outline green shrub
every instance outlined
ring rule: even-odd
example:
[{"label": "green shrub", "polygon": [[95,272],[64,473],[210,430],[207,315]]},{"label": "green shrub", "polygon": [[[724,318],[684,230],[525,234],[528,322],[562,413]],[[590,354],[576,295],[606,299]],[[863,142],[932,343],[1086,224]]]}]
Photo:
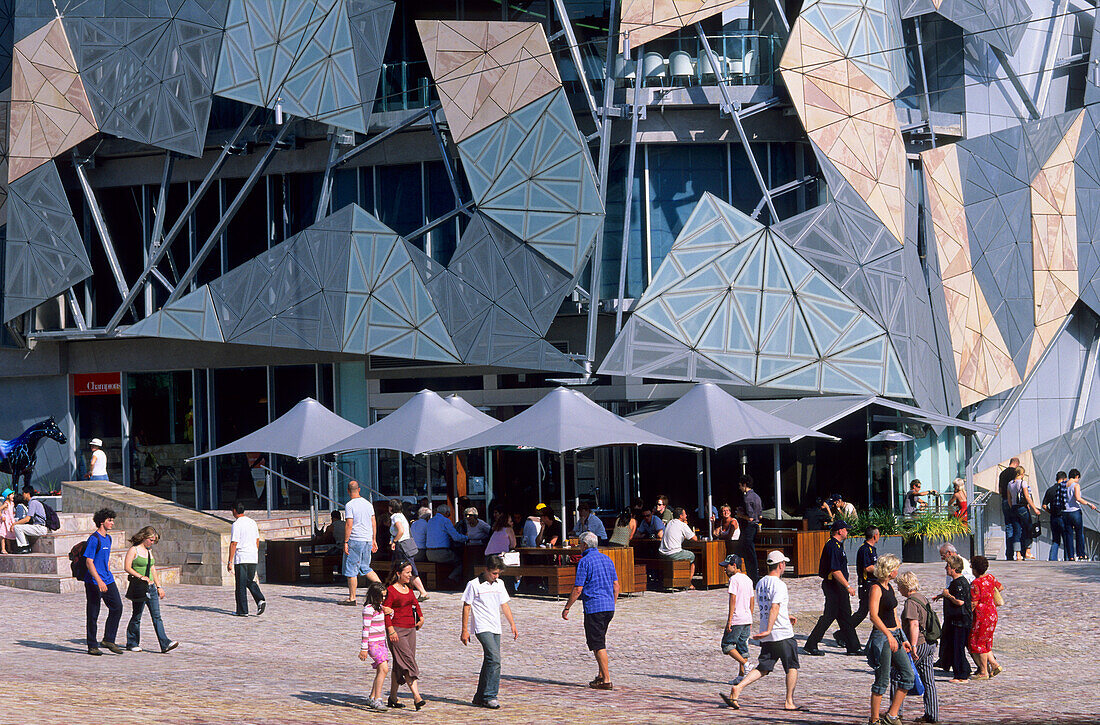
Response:
[{"label": "green shrub", "polygon": [[968,523],[947,512],[925,512],[911,518],[905,519],[901,522],[901,532],[907,542],[918,537],[935,542],[944,541],[971,534]]},{"label": "green shrub", "polygon": [[849,536],[863,536],[868,528],[877,527],[883,536],[899,535],[903,533],[901,524],[897,516],[888,509],[872,508],[858,512],[857,518],[849,532]]}]

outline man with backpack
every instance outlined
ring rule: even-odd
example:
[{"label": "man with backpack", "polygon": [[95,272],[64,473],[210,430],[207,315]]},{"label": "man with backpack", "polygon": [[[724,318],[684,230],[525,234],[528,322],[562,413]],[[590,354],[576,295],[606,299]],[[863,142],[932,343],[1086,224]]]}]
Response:
[{"label": "man with backpack", "polygon": [[34,497],[35,489],[29,484],[25,484],[23,488],[23,502],[28,512],[26,516],[15,521],[14,530],[16,541],[15,553],[22,554],[29,553],[31,548],[29,538],[38,538],[47,534],[52,530],[59,528],[56,512]]},{"label": "man with backpack", "polygon": [[[1067,475],[1065,471],[1058,471],[1056,477],[1056,483],[1048,488],[1044,495],[1041,508],[1047,511],[1050,516],[1050,531],[1052,542],[1049,552],[1048,560],[1057,562],[1064,532],[1063,515],[1067,501],[1065,494]],[[1072,547],[1068,544],[1063,547],[1068,552]]]},{"label": "man with backpack", "polygon": [[[93,522],[97,528],[87,540],[83,554],[83,577],[87,601],[86,641],[89,655],[102,655],[101,646],[116,654],[122,654],[124,650],[115,643],[123,606],[110,566],[111,544],[110,532],[113,528],[116,514],[112,509],[102,508],[93,515]],[[101,602],[107,603],[108,611],[102,641],[97,640],[97,628]],[[80,569],[78,564],[74,569]]]}]

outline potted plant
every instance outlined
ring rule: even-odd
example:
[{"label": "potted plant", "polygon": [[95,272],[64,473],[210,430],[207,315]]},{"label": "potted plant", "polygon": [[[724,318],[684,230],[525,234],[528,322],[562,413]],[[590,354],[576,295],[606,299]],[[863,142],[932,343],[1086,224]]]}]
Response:
[{"label": "potted plant", "polygon": [[901,521],[903,540],[903,561],[907,563],[922,563],[939,561],[939,547],[946,542],[952,544],[961,555],[968,558],[971,554],[971,531],[968,523],[947,512],[925,512]]},{"label": "potted plant", "polygon": [[854,563],[859,548],[863,543],[866,530],[872,527],[878,528],[881,536],[876,548],[879,555],[890,553],[901,558],[903,547],[902,536],[903,532],[901,523],[896,515],[888,509],[872,508],[859,512],[855,522],[850,522],[849,536],[844,545],[845,552],[850,563]]}]

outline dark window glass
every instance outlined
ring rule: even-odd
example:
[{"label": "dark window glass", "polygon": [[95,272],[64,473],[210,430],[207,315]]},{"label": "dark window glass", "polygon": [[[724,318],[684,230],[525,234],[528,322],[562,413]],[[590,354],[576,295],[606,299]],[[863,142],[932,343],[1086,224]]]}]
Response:
[{"label": "dark window glass", "polygon": [[190,507],[195,505],[194,467],[185,460],[194,454],[194,445],[192,376],[190,371],[178,371],[127,375],[130,424],[131,486]]},{"label": "dark window glass", "polygon": [[[424,225],[422,176],[420,164],[405,164],[401,165],[376,167],[380,192],[378,200],[378,216],[381,221],[401,235],[407,235]],[[423,246],[422,240],[419,246]]]},{"label": "dark window glass", "polygon": [[[195,229],[194,250],[192,256],[194,258],[216,228],[221,216],[220,186],[222,182],[214,182],[199,203],[195,215]],[[215,243],[204,260],[195,279],[195,284],[199,285],[212,281],[222,274],[222,252],[220,243]]]},{"label": "dark window glass", "polygon": [[[267,368],[258,367],[214,370],[213,419],[215,447],[224,445],[258,429],[268,423],[267,400]],[[217,456],[215,460],[216,481],[221,508],[227,508],[239,499],[249,508],[266,508],[266,499],[263,486],[258,486],[252,474],[252,465],[259,459],[252,453]]]},{"label": "dark window glass", "polygon": [[[611,152],[606,210],[601,292],[602,299],[617,299],[623,234],[623,212],[625,200],[626,167],[628,159],[628,148],[615,146]],[[643,182],[644,166],[643,149],[639,147],[636,153],[631,205],[631,225],[628,244],[625,294],[627,298],[640,296],[645,284],[645,276],[643,232],[643,215],[644,199]]]},{"label": "dark window glass", "polygon": [[[267,191],[262,178],[248,193],[243,203],[230,222],[226,234],[226,268],[232,269],[255,257],[268,249],[268,232],[266,228],[267,212]],[[232,201],[243,187],[243,180],[230,179],[224,181],[227,206]]]},{"label": "dark window glass", "polygon": [[297,233],[314,223],[320,194],[323,177],[321,171],[312,173],[292,174],[286,175],[285,215],[288,220],[288,226],[287,233],[288,237]]},{"label": "dark window glass", "polygon": [[[428,220],[434,220],[451,211],[456,207],[456,199],[443,162],[438,161],[425,164],[428,193]],[[457,245],[458,237],[458,221],[456,216],[427,233],[431,243],[431,256],[445,265],[449,261]]]},{"label": "dark window glass", "polygon": [[356,168],[346,168],[333,171],[332,198],[332,207],[333,211],[339,210],[352,203],[359,204],[359,191],[358,182],[360,170]]},{"label": "dark window glass", "polygon": [[682,144],[674,146],[649,146],[650,196],[651,269],[657,269],[703,193],[708,191],[723,199],[727,199],[727,176],[725,145],[691,145]]}]

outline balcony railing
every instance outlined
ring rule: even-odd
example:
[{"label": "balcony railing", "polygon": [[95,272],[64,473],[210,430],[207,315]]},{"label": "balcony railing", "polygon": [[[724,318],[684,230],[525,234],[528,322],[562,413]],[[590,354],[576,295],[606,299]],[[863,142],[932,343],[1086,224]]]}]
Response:
[{"label": "balcony railing", "polygon": [[436,94],[430,75],[429,67],[426,61],[403,62],[382,65],[380,93],[375,105],[376,111],[396,111],[425,108],[435,100]]},{"label": "balcony railing", "polygon": [[613,67],[613,76],[619,86],[632,86],[640,67],[643,85],[647,87],[683,87],[703,85],[717,85],[719,77],[729,85],[773,85],[777,61],[781,48],[779,38],[771,35],[739,32],[706,37],[716,57],[717,68],[698,40],[679,40],[663,49],[659,43],[651,44],[656,50],[644,50],[640,62],[617,55]]}]

